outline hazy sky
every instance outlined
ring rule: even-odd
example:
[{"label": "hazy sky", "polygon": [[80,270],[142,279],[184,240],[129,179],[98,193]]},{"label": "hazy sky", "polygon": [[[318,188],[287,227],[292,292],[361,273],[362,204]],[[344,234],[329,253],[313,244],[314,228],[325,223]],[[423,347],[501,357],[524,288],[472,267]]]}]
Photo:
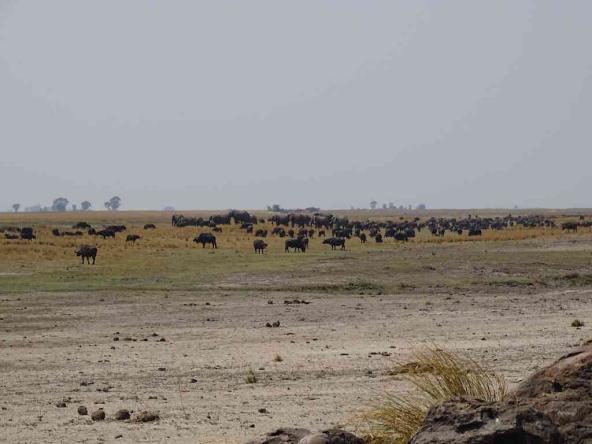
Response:
[{"label": "hazy sky", "polygon": [[316,205],[327,208],[367,206],[371,199],[402,204],[425,202],[430,207],[482,207],[501,206],[592,207],[592,1],[421,1],[321,0],[299,1],[131,1],[24,1],[0,0],[0,210],[14,203],[46,205],[62,194],[75,203],[88,198],[98,209],[110,195],[120,194],[124,208],[262,208],[274,202],[287,207]]}]

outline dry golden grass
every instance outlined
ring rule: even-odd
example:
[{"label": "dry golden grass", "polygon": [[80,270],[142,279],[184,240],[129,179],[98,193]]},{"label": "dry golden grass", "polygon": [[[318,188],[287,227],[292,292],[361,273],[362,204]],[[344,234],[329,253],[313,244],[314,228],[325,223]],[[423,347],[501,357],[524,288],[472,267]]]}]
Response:
[{"label": "dry golden grass", "polygon": [[507,386],[503,378],[486,369],[472,359],[432,346],[420,349],[413,354],[413,365],[398,366],[394,371],[413,387],[413,391],[402,395],[388,394],[361,417],[361,428],[367,430],[368,441],[374,444],[406,444],[420,428],[429,409],[433,406],[456,397],[470,397],[487,401],[496,401],[504,399],[507,395]]}]

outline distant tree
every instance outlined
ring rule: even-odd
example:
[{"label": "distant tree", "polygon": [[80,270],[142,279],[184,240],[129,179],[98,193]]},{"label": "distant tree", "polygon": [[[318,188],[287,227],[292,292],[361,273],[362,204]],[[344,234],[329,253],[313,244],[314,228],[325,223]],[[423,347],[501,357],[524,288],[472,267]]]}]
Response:
[{"label": "distant tree", "polygon": [[273,204],[272,207],[272,211],[275,212],[280,212],[281,210],[281,206],[278,204]]},{"label": "distant tree", "polygon": [[370,206],[372,210],[376,209],[376,207],[378,203],[377,201],[373,200],[370,202]]},{"label": "distant tree", "polygon": [[118,210],[121,205],[121,198],[118,196],[114,196],[108,201],[104,203],[105,207],[110,211],[114,211]]},{"label": "distant tree", "polygon": [[387,208],[387,204],[385,203],[386,204],[382,204],[382,209],[386,210]]},{"label": "distant tree", "polygon": [[78,205],[74,204],[72,206],[72,211],[75,211],[73,212],[77,211],[77,206]]},{"label": "distant tree", "polygon": [[55,199],[54,200],[51,209],[53,211],[62,212],[66,211],[68,203],[69,203],[68,199],[67,199],[63,197],[59,197]]},{"label": "distant tree", "polygon": [[396,209],[396,208],[393,202],[389,202],[388,204],[388,208],[391,209]]},{"label": "distant tree", "polygon": [[166,206],[165,208],[164,206],[164,211],[169,211],[167,212],[174,211],[175,211],[175,208],[172,206]]},{"label": "distant tree", "polygon": [[19,211],[21,205],[18,203],[16,203],[12,205],[12,207],[15,213]]},{"label": "distant tree", "polygon": [[92,204],[88,201],[86,200],[82,202],[80,204],[83,211],[87,211],[91,208]]},{"label": "distant tree", "polygon": [[425,204],[422,203],[417,206],[417,210],[426,210],[426,208],[427,208]]}]

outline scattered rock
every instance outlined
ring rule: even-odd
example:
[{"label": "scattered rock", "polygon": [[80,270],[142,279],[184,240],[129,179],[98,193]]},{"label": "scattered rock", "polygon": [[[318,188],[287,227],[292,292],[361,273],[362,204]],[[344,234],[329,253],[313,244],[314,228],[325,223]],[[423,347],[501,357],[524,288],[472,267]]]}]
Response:
[{"label": "scattered rock", "polygon": [[67,406],[66,402],[62,400],[63,401],[60,401],[56,403],[56,407],[61,408],[66,408]]},{"label": "scattered rock", "polygon": [[129,410],[125,409],[121,409],[115,413],[115,419],[119,421],[122,421],[130,419],[131,415]]},{"label": "scattered rock", "polygon": [[94,421],[103,421],[105,418],[105,413],[103,409],[101,409],[94,411],[91,415],[91,419]]},{"label": "scattered rock", "polygon": [[363,440],[348,432],[338,429],[333,429],[327,430],[317,433],[311,433],[309,430],[297,428],[286,428],[282,429],[278,429],[268,434],[261,438],[250,441],[246,444],[364,444]]},{"label": "scattered rock", "polygon": [[197,383],[198,381],[197,379],[193,378],[191,378],[190,383]]},{"label": "scattered rock", "polygon": [[138,422],[151,422],[160,419],[158,414],[153,412],[145,411],[143,411],[137,415],[136,420]]},{"label": "scattered rock", "polygon": [[77,410],[77,411],[79,415],[84,416],[88,414],[88,411],[86,407],[84,406],[79,406]]},{"label": "scattered rock", "polygon": [[267,409],[265,408],[259,408],[258,411],[258,413],[264,414],[268,413]]}]

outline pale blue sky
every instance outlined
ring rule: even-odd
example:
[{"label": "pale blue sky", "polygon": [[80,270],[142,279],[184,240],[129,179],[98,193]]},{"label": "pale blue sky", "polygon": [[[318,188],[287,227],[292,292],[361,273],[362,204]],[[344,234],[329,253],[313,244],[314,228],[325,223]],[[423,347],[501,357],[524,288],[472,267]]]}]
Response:
[{"label": "pale blue sky", "polygon": [[175,1],[159,2],[108,0],[82,2],[77,0],[27,1],[0,0],[0,210],[13,204],[48,204],[62,194],[75,203],[88,198],[97,207],[114,193],[122,196],[124,208],[262,208],[276,202],[289,207],[315,205],[327,208],[366,206],[371,199],[399,204],[426,202],[429,207],[486,207],[499,206],[592,207],[592,52],[592,2],[586,1],[322,1]]}]

